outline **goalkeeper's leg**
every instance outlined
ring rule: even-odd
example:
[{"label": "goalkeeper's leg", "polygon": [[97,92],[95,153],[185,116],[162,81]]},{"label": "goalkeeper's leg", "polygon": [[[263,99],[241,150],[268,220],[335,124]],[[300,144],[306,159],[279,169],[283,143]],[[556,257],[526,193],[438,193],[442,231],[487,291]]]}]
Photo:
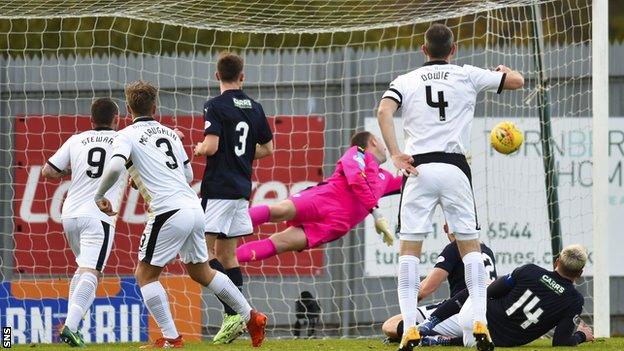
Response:
[{"label": "goalkeeper's leg", "polygon": [[299,251],[304,249],[307,247],[308,239],[303,229],[298,227],[290,227],[279,233],[274,234],[269,238],[246,243],[240,246],[236,250],[236,256],[239,262],[243,263],[262,260],[266,259],[283,252],[292,251]]},{"label": "goalkeeper's leg", "polygon": [[279,203],[271,206],[265,205],[254,206],[249,209],[249,213],[254,227],[258,226],[267,222],[281,222],[290,220],[294,218],[296,213],[296,209],[294,203],[290,200],[284,200]]}]

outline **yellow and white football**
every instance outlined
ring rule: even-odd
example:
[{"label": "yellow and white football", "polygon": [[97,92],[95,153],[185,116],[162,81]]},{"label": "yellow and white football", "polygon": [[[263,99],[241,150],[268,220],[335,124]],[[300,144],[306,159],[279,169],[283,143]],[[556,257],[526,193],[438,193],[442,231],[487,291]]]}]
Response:
[{"label": "yellow and white football", "polygon": [[524,137],[522,131],[519,130],[513,122],[507,121],[499,122],[490,132],[491,144],[495,150],[503,154],[509,154],[518,150],[524,141]]}]

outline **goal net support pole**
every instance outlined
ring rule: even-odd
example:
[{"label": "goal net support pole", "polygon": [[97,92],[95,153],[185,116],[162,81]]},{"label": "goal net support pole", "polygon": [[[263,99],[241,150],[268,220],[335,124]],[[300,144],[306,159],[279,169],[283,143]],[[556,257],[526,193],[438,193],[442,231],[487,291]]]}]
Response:
[{"label": "goal net support pole", "polygon": [[552,142],[552,129],[550,107],[549,84],[549,80],[544,70],[544,66],[543,47],[544,47],[541,9],[539,4],[535,4],[532,9],[533,23],[533,36],[534,60],[536,68],[537,78],[536,88],[540,123],[540,135],[545,176],[546,196],[548,212],[549,228],[551,239],[551,246],[553,261],[558,256],[562,249],[562,242],[558,191],[559,181],[557,171],[555,167],[555,161]]},{"label": "goal net support pole", "polygon": [[593,0],[592,7],[592,98],[593,126],[593,186],[592,190],[593,226],[593,254],[594,266],[593,291],[594,333],[596,337],[610,337],[610,298],[609,265],[609,239],[608,174],[609,159],[608,154],[609,112],[609,76],[608,1],[604,0]]}]

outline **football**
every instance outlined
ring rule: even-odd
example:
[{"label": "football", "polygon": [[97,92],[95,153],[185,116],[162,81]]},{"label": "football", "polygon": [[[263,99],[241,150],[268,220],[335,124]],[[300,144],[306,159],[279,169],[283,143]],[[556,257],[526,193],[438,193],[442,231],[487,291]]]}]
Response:
[{"label": "football", "polygon": [[508,121],[504,121],[499,123],[492,129],[490,134],[491,144],[494,149],[500,153],[505,154],[509,154],[518,150],[524,141],[523,133],[517,127],[513,122]]}]

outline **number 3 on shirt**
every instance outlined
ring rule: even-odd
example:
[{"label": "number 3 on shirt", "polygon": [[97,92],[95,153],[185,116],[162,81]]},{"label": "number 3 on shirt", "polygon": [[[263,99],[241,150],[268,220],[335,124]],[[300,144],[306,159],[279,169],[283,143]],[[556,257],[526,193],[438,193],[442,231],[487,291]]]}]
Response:
[{"label": "number 3 on shirt", "polygon": [[240,157],[241,156],[245,154],[246,148],[246,140],[249,130],[249,126],[247,122],[241,121],[236,125],[235,130],[238,136],[239,136],[239,140],[237,144],[234,146],[234,151],[236,155]]}]

